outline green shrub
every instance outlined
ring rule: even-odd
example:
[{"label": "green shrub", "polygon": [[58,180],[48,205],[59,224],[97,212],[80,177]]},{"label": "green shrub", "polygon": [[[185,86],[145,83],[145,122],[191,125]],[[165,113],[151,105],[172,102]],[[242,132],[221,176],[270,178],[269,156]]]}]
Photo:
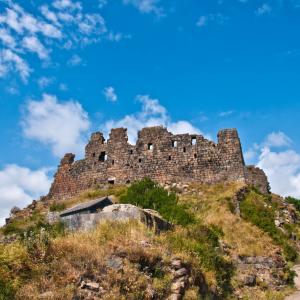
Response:
[{"label": "green shrub", "polygon": [[178,203],[177,197],[175,193],[169,193],[157,184],[147,177],[142,180],[134,183],[127,189],[127,192],[120,197],[120,203],[128,203],[144,208],[153,209],[157,211],[161,214],[163,218],[175,224],[182,225],[186,225],[194,222],[194,218],[192,214],[187,211],[187,207]]},{"label": "green shrub", "polygon": [[58,212],[62,211],[66,209],[66,205],[63,203],[59,203],[55,202],[51,204],[49,209],[51,213],[52,212]]},{"label": "green shrub", "polygon": [[297,252],[293,246],[289,243],[288,239],[281,230],[278,229],[275,224],[275,211],[269,198],[264,198],[264,196],[255,194],[255,192],[251,192],[240,204],[241,216],[246,220],[252,223],[257,226],[269,235],[273,239],[275,243],[282,246],[286,259],[290,261],[295,261],[297,257]]}]

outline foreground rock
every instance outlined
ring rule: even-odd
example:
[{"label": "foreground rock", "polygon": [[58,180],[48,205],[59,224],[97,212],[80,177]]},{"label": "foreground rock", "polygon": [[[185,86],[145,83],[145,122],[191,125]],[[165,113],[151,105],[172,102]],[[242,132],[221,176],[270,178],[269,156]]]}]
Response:
[{"label": "foreground rock", "polygon": [[[153,229],[158,233],[166,230],[171,229],[172,225],[168,222],[163,219],[156,211],[146,209],[144,210],[136,206],[129,204],[110,204],[107,200],[106,202],[108,205],[101,210],[97,212],[89,212],[83,210],[79,211],[73,208],[60,214],[60,219],[65,225],[69,230],[87,230],[95,228],[99,223],[106,221],[113,221],[124,222],[132,220],[138,221],[144,224],[149,228]],[[86,204],[85,207],[89,207]]]}]

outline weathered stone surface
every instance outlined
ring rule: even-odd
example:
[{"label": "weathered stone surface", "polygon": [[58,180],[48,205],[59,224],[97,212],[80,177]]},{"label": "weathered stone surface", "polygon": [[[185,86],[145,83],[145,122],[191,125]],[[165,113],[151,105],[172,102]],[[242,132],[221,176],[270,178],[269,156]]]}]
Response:
[{"label": "weathered stone surface", "polygon": [[241,257],[237,258],[236,265],[237,269],[238,279],[241,285],[252,286],[261,283],[263,283],[273,288],[279,289],[286,284],[286,279],[284,275],[284,268],[287,266],[281,255],[269,257],[265,256],[249,256]]},{"label": "weathered stone surface", "polygon": [[97,213],[90,213],[76,214],[64,216],[61,217],[61,221],[65,224],[68,229],[73,230],[86,230],[91,229],[101,222],[106,221],[123,221],[136,220],[141,222],[148,227],[154,229],[157,233],[163,230],[167,230],[171,228],[171,224],[161,218],[157,216],[157,212],[153,214],[140,208],[130,204],[116,204],[104,207],[102,211]]},{"label": "weathered stone surface", "polygon": [[59,167],[47,198],[58,201],[78,195],[83,191],[104,184],[126,184],[143,178],[148,177],[162,184],[179,183],[183,186],[188,183],[214,183],[234,181],[239,181],[257,186],[262,192],[268,192],[269,188],[267,179],[263,171],[257,168],[245,166],[240,142],[237,131],[233,129],[221,130],[218,134],[218,143],[211,142],[200,135],[181,134],[174,135],[165,128],[159,127],[144,128],[138,134],[136,145],[129,145],[127,135],[127,129],[123,128],[112,129],[109,139],[106,143],[101,132],[93,133],[85,151],[85,159],[74,162],[74,155],[69,153],[64,156]]},{"label": "weathered stone surface", "polygon": [[54,224],[58,222],[59,220],[59,212],[49,212],[46,216],[46,221],[50,224]]},{"label": "weathered stone surface", "polygon": [[270,186],[267,178],[263,170],[259,168],[252,166],[247,166],[245,170],[245,178],[246,183],[250,184],[250,185],[254,186],[258,189],[263,193],[266,194],[270,192]]}]

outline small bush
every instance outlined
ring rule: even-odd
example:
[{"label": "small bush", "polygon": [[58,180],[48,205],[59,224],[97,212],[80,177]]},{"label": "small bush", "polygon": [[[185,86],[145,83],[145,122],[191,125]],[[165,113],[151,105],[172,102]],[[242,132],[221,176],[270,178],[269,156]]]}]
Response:
[{"label": "small bush", "polygon": [[194,218],[192,214],[187,211],[187,207],[183,205],[178,204],[178,200],[175,193],[169,193],[157,184],[148,178],[144,178],[143,180],[133,183],[128,189],[126,193],[120,197],[120,203],[128,203],[144,208],[153,209],[159,212],[162,216],[162,217],[171,222],[180,225],[186,225],[194,222]]},{"label": "small bush", "polygon": [[49,210],[50,208],[50,212],[59,212],[64,210],[65,208],[66,210],[66,205],[63,203],[57,203],[55,202],[51,204]]}]

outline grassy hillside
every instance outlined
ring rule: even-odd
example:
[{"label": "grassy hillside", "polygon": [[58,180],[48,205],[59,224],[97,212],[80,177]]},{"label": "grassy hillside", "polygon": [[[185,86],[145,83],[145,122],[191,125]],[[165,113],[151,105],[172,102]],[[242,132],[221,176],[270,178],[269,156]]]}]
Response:
[{"label": "grassy hillside", "polygon": [[[211,186],[193,185],[182,191],[176,187],[167,192],[150,181],[144,181],[128,188],[119,186],[109,190],[97,190],[87,192],[81,196],[63,203],[38,203],[33,213],[24,212],[8,226],[2,229],[2,234],[8,236],[14,234],[19,238],[14,242],[7,244],[0,243],[0,299],[71,299],[75,295],[84,300],[82,284],[88,281],[97,282],[101,288],[101,299],[165,299],[169,296],[173,280],[172,261],[178,259],[182,261],[189,273],[189,283],[184,295],[184,299],[236,299],[241,296],[245,299],[283,299],[284,295],[291,291],[292,273],[288,269],[297,259],[297,242],[294,238],[299,236],[299,225],[295,223],[284,223],[280,228],[274,225],[279,216],[287,214],[287,207],[283,200],[276,196],[264,196],[254,189],[250,190],[240,202],[240,216],[234,212],[234,195],[242,186],[238,184],[217,185]],[[67,233],[60,224],[50,226],[45,223],[45,215],[49,210],[56,211],[93,198],[114,193],[117,202],[137,204],[142,207],[156,209],[165,218],[177,225],[173,230],[157,235],[143,225],[136,222],[103,224],[91,232]],[[255,281],[251,280],[258,264],[256,260],[266,269],[265,273],[256,276]],[[263,263],[266,258],[277,263],[281,267],[271,265],[269,271]],[[281,282],[281,287],[274,288],[277,282]],[[255,261],[246,265],[245,261]]]}]

